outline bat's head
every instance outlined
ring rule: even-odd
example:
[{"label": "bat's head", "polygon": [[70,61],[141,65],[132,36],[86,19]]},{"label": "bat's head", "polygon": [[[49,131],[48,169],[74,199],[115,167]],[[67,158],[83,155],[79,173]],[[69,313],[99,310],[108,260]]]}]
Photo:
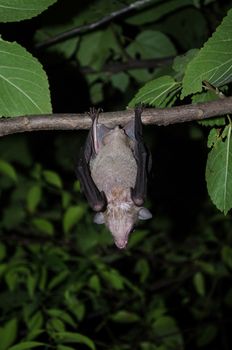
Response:
[{"label": "bat's head", "polygon": [[143,207],[139,207],[134,204],[130,199],[126,201],[124,197],[124,201],[113,200],[110,202],[108,204],[105,212],[101,212],[96,214],[94,220],[95,223],[101,224],[105,223],[108,228],[112,234],[115,243],[118,248],[122,249],[126,247],[128,241],[129,235],[133,230],[136,223],[139,219],[143,220],[150,219],[152,216],[149,210]]}]

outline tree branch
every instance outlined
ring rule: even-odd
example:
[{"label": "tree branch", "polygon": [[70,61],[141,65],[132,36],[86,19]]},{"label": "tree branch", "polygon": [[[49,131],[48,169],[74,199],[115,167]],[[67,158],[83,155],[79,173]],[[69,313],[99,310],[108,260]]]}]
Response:
[{"label": "tree branch", "polygon": [[154,0],[139,0],[119,10],[113,12],[97,21],[66,31],[48,39],[42,42],[35,45],[35,48],[38,49],[45,48],[53,45],[63,41],[74,37],[94,30],[100,27],[116,18],[117,18],[143,6],[148,3],[152,2]]},{"label": "tree branch", "polygon": [[[148,69],[152,68],[161,67],[168,64],[172,62],[174,58],[174,56],[170,56],[168,57],[153,59],[145,59],[143,60],[131,59],[125,62],[111,62],[103,65],[100,71],[102,72],[117,73],[124,71],[127,71],[133,69]],[[99,73],[99,71],[97,71],[90,67],[86,66],[87,67],[80,67],[80,71],[85,74],[94,73]]]},{"label": "tree branch", "polygon": [[[193,105],[185,105],[176,107],[160,109],[161,108],[146,109],[143,111],[142,118],[143,123],[147,125],[152,124],[162,126],[173,124],[200,120],[232,113],[232,97],[222,99],[205,103],[201,103]],[[92,123],[91,119],[85,114],[53,114],[51,115],[23,116],[24,117],[4,118],[0,119],[0,136],[3,136],[15,133],[28,132],[46,130],[70,130],[89,129]],[[99,121],[107,126],[112,127],[116,125],[125,125],[131,118],[135,112],[131,109],[125,111],[109,112],[101,113]]]}]

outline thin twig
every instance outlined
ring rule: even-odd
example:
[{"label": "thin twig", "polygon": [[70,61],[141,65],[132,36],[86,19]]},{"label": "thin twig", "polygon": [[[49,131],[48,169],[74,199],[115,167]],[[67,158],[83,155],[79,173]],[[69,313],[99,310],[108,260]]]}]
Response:
[{"label": "thin twig", "polygon": [[35,45],[35,48],[38,49],[45,48],[51,46],[55,44],[74,37],[78,35],[86,33],[94,30],[117,18],[143,6],[148,3],[152,2],[154,0],[139,0],[119,10],[113,12],[97,21],[78,27],[72,29],[59,34],[44,41]]},{"label": "thin twig", "polygon": [[[146,109],[143,111],[142,120],[144,124],[162,125],[164,126],[172,124],[194,121],[200,120],[232,113],[232,97],[204,103],[200,103],[191,105],[185,105],[176,107],[160,109],[161,108]],[[46,115],[26,116],[10,118],[2,118],[0,121],[0,136],[3,136],[15,133],[48,130],[72,130],[89,129],[91,125],[91,118],[86,115],[88,114],[54,114],[50,115]],[[101,113],[99,121],[107,126],[112,127],[116,125],[124,125],[134,116],[134,110],[130,109],[125,111],[109,112]]]},{"label": "thin twig", "polygon": [[[118,73],[123,71],[127,71],[133,69],[147,69],[159,67],[166,65],[172,62],[174,58],[174,56],[169,56],[171,57],[166,57],[158,59],[157,59],[135,60],[131,59],[125,62],[113,62],[105,64],[101,69],[100,72]],[[85,74],[94,73],[99,73],[99,71],[97,71],[90,67],[80,67],[80,71]]]}]

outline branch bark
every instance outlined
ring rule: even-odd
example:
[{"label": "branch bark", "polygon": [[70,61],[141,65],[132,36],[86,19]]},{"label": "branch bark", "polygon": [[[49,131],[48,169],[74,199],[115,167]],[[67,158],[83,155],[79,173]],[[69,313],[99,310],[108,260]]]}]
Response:
[{"label": "branch bark", "polygon": [[[201,103],[193,105],[185,105],[176,107],[160,109],[161,108],[145,109],[142,116],[142,120],[145,125],[149,125],[151,124],[161,126],[192,121],[196,121],[200,120],[232,113],[232,97],[222,99],[205,103]],[[46,115],[26,116],[10,118],[4,118],[0,119],[0,136],[3,136],[16,133],[49,130],[77,130],[90,128],[92,123],[87,114],[54,114],[50,115]],[[101,113],[99,121],[107,126],[112,127],[116,125],[125,125],[131,118],[135,112],[131,109],[125,111],[109,112]]]},{"label": "branch bark", "polygon": [[63,41],[85,33],[90,32],[102,26],[116,18],[120,17],[132,11],[144,6],[146,4],[151,2],[153,0],[138,0],[121,9],[113,12],[97,21],[78,27],[72,29],[59,34],[44,41],[35,45],[35,49],[40,49],[48,47]]}]

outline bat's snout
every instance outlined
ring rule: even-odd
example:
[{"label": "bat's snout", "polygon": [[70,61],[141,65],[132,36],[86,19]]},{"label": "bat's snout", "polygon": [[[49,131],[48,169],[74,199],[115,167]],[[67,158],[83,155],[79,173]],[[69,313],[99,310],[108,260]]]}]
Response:
[{"label": "bat's snout", "polygon": [[127,244],[128,241],[126,240],[120,239],[122,240],[115,240],[115,242],[116,246],[120,249],[122,249],[126,248]]}]

